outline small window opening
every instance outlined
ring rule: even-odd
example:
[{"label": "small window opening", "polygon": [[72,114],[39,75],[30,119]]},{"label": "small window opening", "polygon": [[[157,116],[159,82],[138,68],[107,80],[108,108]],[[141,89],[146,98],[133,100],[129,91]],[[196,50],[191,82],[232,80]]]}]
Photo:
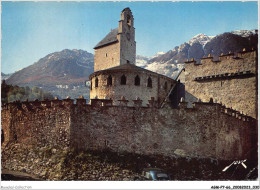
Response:
[{"label": "small window opening", "polygon": [[147,86],[148,87],[152,88],[152,80],[149,76]]},{"label": "small window opening", "polygon": [[130,64],[130,62],[131,61],[127,60],[127,64]]},{"label": "small window opening", "polygon": [[129,15],[127,15],[127,23],[130,27],[131,25],[131,19]]},{"label": "small window opening", "polygon": [[96,78],[95,81],[95,87],[98,87],[98,78]]},{"label": "small window opening", "polygon": [[112,84],[112,76],[110,74],[107,80],[107,86],[111,86]]},{"label": "small window opening", "polygon": [[106,52],[105,57],[107,57],[108,56]]},{"label": "small window opening", "polygon": [[5,139],[4,138],[4,132],[2,128],[1,133],[1,143],[3,143]]},{"label": "small window opening", "polygon": [[126,85],[126,76],[124,74],[121,78],[121,85]]},{"label": "small window opening", "polygon": [[168,87],[168,85],[166,81],[164,84],[164,90],[167,91]]},{"label": "small window opening", "polygon": [[90,90],[92,90],[92,82],[91,80],[90,86]]},{"label": "small window opening", "polygon": [[14,140],[17,141],[17,136],[18,135],[14,134]]},{"label": "small window opening", "polygon": [[135,78],[135,85],[138,86],[140,85],[140,77],[137,75]]}]

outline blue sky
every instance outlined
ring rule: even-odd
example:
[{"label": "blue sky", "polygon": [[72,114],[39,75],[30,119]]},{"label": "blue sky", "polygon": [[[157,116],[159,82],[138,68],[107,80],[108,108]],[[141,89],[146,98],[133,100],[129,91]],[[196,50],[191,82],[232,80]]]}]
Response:
[{"label": "blue sky", "polygon": [[229,32],[233,30],[249,30],[258,28],[258,12],[257,1],[251,2],[204,2],[199,2],[1,2],[2,7],[1,24],[1,33],[2,37],[1,46],[1,71],[5,73],[11,73],[28,66],[32,64],[48,54],[65,49],[82,49],[94,54],[93,48],[110,30],[117,27],[121,11],[128,6],[132,11],[135,20],[134,25],[136,32],[137,54],[147,56],[151,56],[160,51],[166,52],[183,43],[199,33],[201,33],[212,36],[225,32]]}]

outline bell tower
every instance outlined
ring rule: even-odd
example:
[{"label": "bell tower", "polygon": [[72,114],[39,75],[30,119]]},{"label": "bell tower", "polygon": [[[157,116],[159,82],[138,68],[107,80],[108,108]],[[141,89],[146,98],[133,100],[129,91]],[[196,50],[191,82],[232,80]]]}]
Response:
[{"label": "bell tower", "polygon": [[119,22],[119,26],[118,30],[120,46],[120,65],[127,64],[125,63],[135,64],[136,58],[136,47],[135,36],[134,19],[131,11],[129,8],[125,8],[121,13],[121,19]]},{"label": "bell tower", "polygon": [[125,8],[121,13],[119,24],[119,27],[110,31],[94,48],[95,49],[94,68],[94,72],[101,70],[107,69],[113,67],[129,63],[130,64],[135,64],[136,58],[136,47],[135,36],[134,19],[131,11],[129,8]]}]

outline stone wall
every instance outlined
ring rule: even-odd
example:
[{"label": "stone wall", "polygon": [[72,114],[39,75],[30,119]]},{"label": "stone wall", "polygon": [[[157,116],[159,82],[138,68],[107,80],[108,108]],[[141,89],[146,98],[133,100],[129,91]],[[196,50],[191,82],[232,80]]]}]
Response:
[{"label": "stone wall", "polygon": [[201,64],[196,64],[196,62],[192,60],[185,63],[185,86],[186,94],[185,96],[187,101],[192,102],[196,101],[197,99],[201,99],[203,101],[209,101],[210,97],[214,99],[214,101],[221,102],[228,107],[235,109],[256,118],[257,114],[257,52],[253,51],[245,52],[246,51],[238,53],[236,56],[233,54],[219,56],[219,61],[213,61],[213,58],[210,56],[201,60]]},{"label": "stone wall", "polygon": [[29,103],[22,103],[8,104],[2,112],[2,127],[4,131],[12,130],[17,136],[16,138],[4,137],[6,139],[27,145],[32,145],[45,146],[49,144],[57,146],[70,146],[77,149],[84,150],[88,149],[97,150],[105,150],[109,149],[116,152],[125,152],[136,153],[144,155],[150,155],[157,154],[167,156],[171,156],[178,155],[196,157],[209,157],[221,159],[244,159],[250,157],[250,151],[257,146],[257,133],[256,122],[253,118],[246,116],[224,107],[219,104],[209,103],[195,103],[193,108],[187,108],[187,102],[180,102],[180,109],[172,109],[167,107],[160,109],[152,107],[100,106],[103,104],[88,105],[84,99],[78,99],[76,104],[72,104],[71,100],[56,101],[57,104],[52,103],[48,106],[44,106],[42,102],[36,105],[24,106]]},{"label": "stone wall", "polygon": [[101,70],[102,70],[120,65],[120,45],[117,41],[117,43],[111,44],[109,46],[105,46],[101,48],[99,48],[95,50],[94,63],[94,70],[95,72]]},{"label": "stone wall", "polygon": [[[121,103],[117,100],[120,100],[123,95],[129,101],[128,106],[134,106],[134,102],[131,100],[136,100],[137,96],[143,101],[141,106],[146,106],[149,104],[149,100],[153,97],[155,101],[162,102],[167,96],[171,89],[176,83],[173,79],[147,71],[148,72],[136,70],[132,71],[133,70],[126,70],[124,71],[111,71],[99,73],[94,76],[90,79],[92,84],[92,87],[90,91],[90,99],[96,99],[94,98],[103,99],[112,99],[114,105],[118,105]],[[126,85],[121,85],[121,78],[124,74],[126,77]],[[135,77],[138,75],[140,79],[140,85],[135,85]],[[107,85],[108,78],[110,75],[112,78],[112,85]],[[149,76],[152,81],[152,87],[147,86]],[[95,87],[96,78],[98,78],[98,87]]]},{"label": "stone wall", "polygon": [[40,147],[48,145],[57,146],[69,146],[71,137],[70,136],[70,130],[71,106],[74,102],[71,100],[67,100],[63,101],[57,100],[52,101],[34,102],[28,102],[9,104],[3,107],[1,112],[2,124],[2,129],[4,132],[4,137],[5,141],[3,145],[4,147],[9,140],[16,143],[20,143],[26,145],[35,145]]},{"label": "stone wall", "polygon": [[119,22],[119,32],[120,52],[120,65],[128,63],[133,64],[135,64],[136,58],[136,47],[135,36],[134,19],[131,11],[128,7],[128,9],[124,9],[121,14],[121,19]]}]

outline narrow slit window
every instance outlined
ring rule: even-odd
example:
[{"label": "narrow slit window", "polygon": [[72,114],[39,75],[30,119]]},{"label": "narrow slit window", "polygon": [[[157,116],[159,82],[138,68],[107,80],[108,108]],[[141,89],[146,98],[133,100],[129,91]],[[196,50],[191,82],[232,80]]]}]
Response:
[{"label": "narrow slit window", "polygon": [[137,75],[135,78],[135,84],[136,86],[140,86],[140,77]]},{"label": "narrow slit window", "polygon": [[98,87],[98,78],[96,78],[95,81],[95,87]]},{"label": "narrow slit window", "polygon": [[121,80],[121,85],[126,85],[126,76],[124,75],[122,75]]},{"label": "narrow slit window", "polygon": [[107,80],[107,86],[111,86],[112,84],[112,76],[110,74]]},{"label": "narrow slit window", "polygon": [[152,81],[151,77],[148,78],[147,87],[153,88],[152,87]]}]

